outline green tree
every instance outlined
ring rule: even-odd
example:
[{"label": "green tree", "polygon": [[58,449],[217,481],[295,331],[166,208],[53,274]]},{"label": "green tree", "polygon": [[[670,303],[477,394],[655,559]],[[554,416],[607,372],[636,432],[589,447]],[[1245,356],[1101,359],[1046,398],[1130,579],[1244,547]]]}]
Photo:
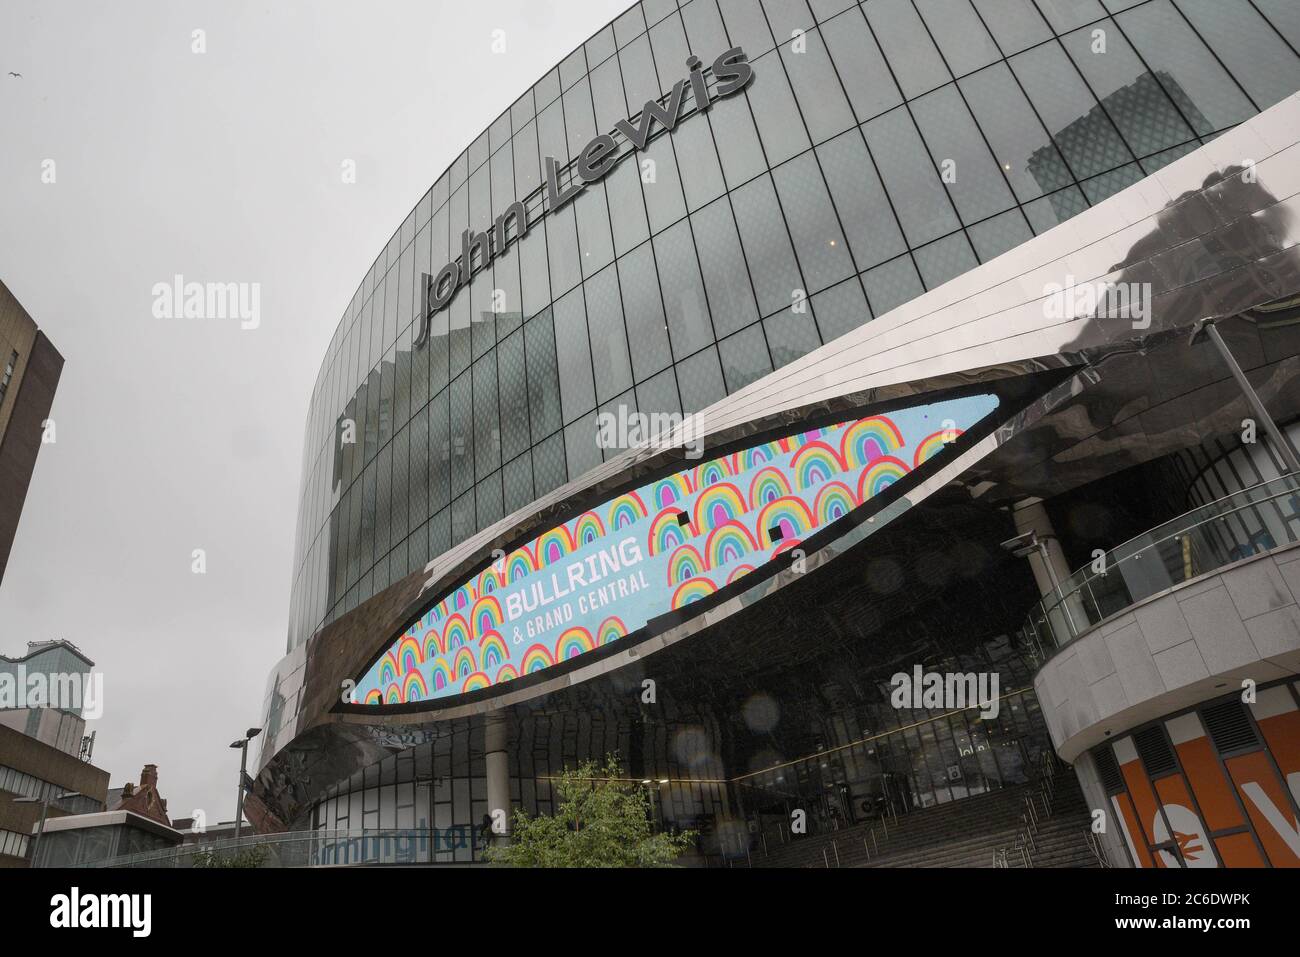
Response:
[{"label": "green tree", "polygon": [[623,771],[617,757],[609,755],[603,768],[595,761],[586,762],[573,770],[565,769],[551,784],[560,801],[555,815],[528,817],[523,811],[515,811],[510,845],[489,847],[484,856],[492,863],[517,867],[669,867],[693,841],[696,833],[690,831],[674,834],[652,832],[650,797],[643,787],[623,779]]},{"label": "green tree", "polygon": [[193,856],[192,867],[201,869],[208,868],[258,868],[265,862],[266,853],[264,848],[254,846],[237,851],[232,855],[222,856],[212,849],[201,849],[196,851]]}]

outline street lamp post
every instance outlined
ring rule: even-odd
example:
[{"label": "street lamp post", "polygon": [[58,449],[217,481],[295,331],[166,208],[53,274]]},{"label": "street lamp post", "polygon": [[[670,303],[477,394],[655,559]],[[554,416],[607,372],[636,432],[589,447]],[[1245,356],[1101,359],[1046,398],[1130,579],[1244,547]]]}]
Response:
[{"label": "street lamp post", "polygon": [[1300,457],[1292,446],[1286,433],[1280,429],[1266,408],[1219,331],[1214,318],[1203,318],[1194,325],[1190,343],[1194,344],[1203,336],[1212,343],[1252,410],[1256,418],[1260,422],[1287,470],[1294,474],[1300,473]]},{"label": "street lamp post", "polygon": [[81,792],[69,791],[60,793],[56,796],[49,792],[43,798],[31,797],[22,797],[14,798],[12,803],[39,803],[43,806],[40,820],[30,853],[31,866],[35,866],[37,858],[37,853],[46,822],[48,810],[51,799],[60,800],[81,796]]},{"label": "street lamp post", "polygon": [[230,744],[229,748],[241,750],[241,763],[237,796],[237,802],[235,828],[235,839],[237,843],[241,834],[242,827],[244,792],[244,783],[246,775],[246,768],[247,748],[250,741],[260,733],[261,728],[248,728],[244,737]]}]

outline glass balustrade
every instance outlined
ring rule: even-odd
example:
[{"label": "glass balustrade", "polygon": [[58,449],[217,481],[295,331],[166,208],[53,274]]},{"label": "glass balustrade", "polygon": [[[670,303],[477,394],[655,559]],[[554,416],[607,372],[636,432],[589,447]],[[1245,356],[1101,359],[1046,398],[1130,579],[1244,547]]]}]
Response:
[{"label": "glass balustrade", "polygon": [[1197,508],[1120,545],[1060,582],[1058,588],[1035,604],[1026,623],[1026,634],[1047,656],[1105,620],[1154,595],[1248,557],[1300,540],[1300,477],[1289,475],[1242,490]]}]

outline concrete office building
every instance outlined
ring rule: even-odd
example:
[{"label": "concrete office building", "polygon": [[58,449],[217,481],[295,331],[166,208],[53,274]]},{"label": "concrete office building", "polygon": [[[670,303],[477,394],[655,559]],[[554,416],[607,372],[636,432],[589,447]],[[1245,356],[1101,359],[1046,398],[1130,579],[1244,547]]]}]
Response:
[{"label": "concrete office building", "polygon": [[[89,739],[85,735],[84,707],[79,693],[95,664],[73,645],[67,641],[30,642],[27,654],[13,659],[0,655],[0,867],[27,867],[32,838],[42,819],[43,803],[48,803],[47,822],[58,818],[102,811],[105,807],[109,774],[90,763]],[[49,689],[67,689],[69,680],[79,683],[77,701],[54,700]]]},{"label": "concrete office building", "polygon": [[[704,854],[742,856],[802,810],[817,833],[970,806],[1034,785],[1053,760],[1071,764],[1084,808],[1106,811],[1098,852],[1125,866],[1296,865],[1300,782],[1300,489],[1290,426],[1300,415],[1300,15],[1288,0],[642,0],[595,34],[494,119],[416,203],[346,302],[313,391],[306,428],[287,654],[271,672],[250,818],[260,830],[433,834],[408,860],[471,860],[474,849],[437,838],[496,809],[552,810],[552,774],[613,751],[651,792],[657,822],[701,830]],[[896,674],[996,676],[996,708],[896,698]]]}]

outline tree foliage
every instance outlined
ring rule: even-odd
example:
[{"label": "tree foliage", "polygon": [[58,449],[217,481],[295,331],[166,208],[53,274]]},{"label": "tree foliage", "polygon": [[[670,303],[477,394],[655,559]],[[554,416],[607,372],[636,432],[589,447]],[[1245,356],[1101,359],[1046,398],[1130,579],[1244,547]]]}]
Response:
[{"label": "tree foliage", "polygon": [[201,869],[212,868],[259,868],[265,862],[266,852],[264,848],[254,846],[239,850],[233,854],[223,856],[213,849],[198,849],[193,856],[192,867]]},{"label": "tree foliage", "polygon": [[650,796],[642,786],[624,779],[619,759],[609,755],[603,768],[595,761],[585,762],[574,770],[566,769],[551,783],[559,802],[555,815],[529,817],[522,811],[516,811],[509,845],[490,847],[484,855],[492,863],[518,867],[649,867],[670,866],[693,841],[695,832],[653,833]]}]

